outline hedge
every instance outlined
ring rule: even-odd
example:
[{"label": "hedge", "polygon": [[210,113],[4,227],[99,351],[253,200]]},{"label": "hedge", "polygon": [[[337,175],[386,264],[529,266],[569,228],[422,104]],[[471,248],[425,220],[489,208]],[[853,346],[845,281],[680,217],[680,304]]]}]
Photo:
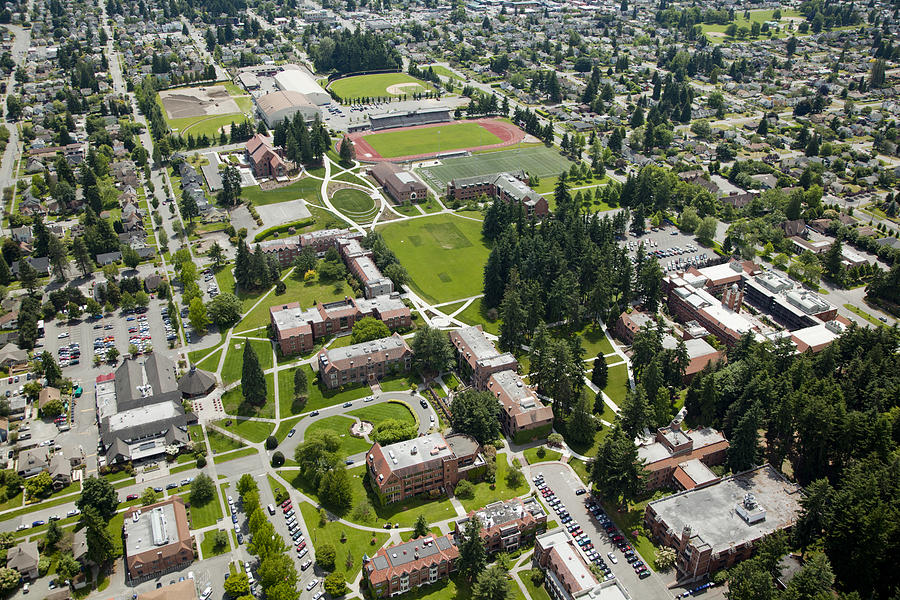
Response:
[{"label": "hedge", "polygon": [[256,234],[254,238],[254,242],[260,242],[271,236],[275,236],[292,228],[298,229],[315,223],[315,218],[308,218],[302,220],[291,222],[266,229]]}]

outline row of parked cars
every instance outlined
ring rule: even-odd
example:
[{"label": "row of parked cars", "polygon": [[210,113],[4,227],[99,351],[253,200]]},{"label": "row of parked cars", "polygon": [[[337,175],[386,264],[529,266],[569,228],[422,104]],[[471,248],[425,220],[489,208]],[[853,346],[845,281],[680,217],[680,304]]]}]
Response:
[{"label": "row of parked cars", "polygon": [[[591,514],[605,530],[611,542],[622,552],[625,559],[634,569],[637,575],[642,579],[650,576],[650,570],[643,562],[631,546],[627,542],[625,538],[605,512],[596,499],[592,496],[587,498],[586,505]],[[613,552],[609,552],[607,557],[615,564],[619,561]]]}]

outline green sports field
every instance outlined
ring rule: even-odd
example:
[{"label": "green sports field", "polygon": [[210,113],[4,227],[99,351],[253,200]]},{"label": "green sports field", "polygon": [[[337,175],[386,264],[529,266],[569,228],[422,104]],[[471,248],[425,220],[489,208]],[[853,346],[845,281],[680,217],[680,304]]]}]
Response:
[{"label": "green sports field", "polygon": [[458,122],[440,126],[384,132],[363,136],[363,140],[384,158],[390,158],[456,150],[498,144],[501,140],[478,123],[470,122]]},{"label": "green sports field", "polygon": [[361,190],[350,188],[336,190],[332,196],[331,201],[335,208],[348,217],[359,223],[371,222],[377,212],[377,206],[371,196],[365,192]]},{"label": "green sports field", "polygon": [[437,189],[445,189],[448,182],[456,178],[477,176],[507,171],[523,169],[529,174],[542,178],[556,176],[570,168],[571,162],[553,149],[542,145],[531,148],[520,148],[480,153],[472,156],[443,159],[440,165],[417,169],[419,174]]},{"label": "green sports field", "polygon": [[[434,90],[430,83],[415,78],[403,73],[380,73],[376,74],[362,75],[339,79],[332,82],[329,88],[342,98],[346,100],[364,97],[376,97],[399,96],[405,94],[409,95]],[[395,85],[395,89],[388,89]]]},{"label": "green sports field", "polygon": [[446,302],[479,294],[482,290],[483,268],[490,251],[481,238],[481,222],[462,218],[448,213],[430,217],[426,217],[388,224],[378,229],[411,277],[411,286],[420,296],[431,302]]}]

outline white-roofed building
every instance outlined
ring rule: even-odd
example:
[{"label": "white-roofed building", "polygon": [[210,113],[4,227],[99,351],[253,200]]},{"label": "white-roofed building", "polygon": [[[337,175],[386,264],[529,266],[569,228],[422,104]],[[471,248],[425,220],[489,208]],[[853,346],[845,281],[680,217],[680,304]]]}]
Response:
[{"label": "white-roofed building", "polygon": [[258,113],[269,128],[273,128],[285,119],[292,119],[296,113],[300,113],[308,124],[321,116],[321,109],[304,94],[299,92],[288,90],[280,90],[255,98]]},{"label": "white-roofed building", "polygon": [[331,103],[331,98],[327,91],[320,86],[313,75],[303,68],[296,65],[286,65],[284,70],[276,74],[274,78],[277,86],[279,90],[297,92],[303,94],[312,103],[319,106],[325,105]]}]

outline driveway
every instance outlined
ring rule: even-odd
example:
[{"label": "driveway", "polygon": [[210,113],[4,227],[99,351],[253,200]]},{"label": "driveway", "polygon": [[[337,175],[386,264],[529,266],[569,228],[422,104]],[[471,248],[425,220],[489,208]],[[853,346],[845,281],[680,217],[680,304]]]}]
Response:
[{"label": "driveway", "polygon": [[[628,591],[632,598],[643,600],[670,600],[674,594],[667,589],[668,576],[664,577],[654,572],[650,577],[640,580],[633,569],[625,560],[621,553],[609,540],[605,531],[590,514],[585,504],[586,495],[576,496],[575,490],[585,486],[569,467],[560,463],[540,463],[530,467],[532,478],[538,473],[542,473],[547,484],[566,507],[574,521],[578,523],[591,540],[595,548],[603,556],[616,578]],[[619,563],[613,564],[607,557],[608,552],[613,552]],[[547,519],[556,519],[555,513],[551,510]]]}]

